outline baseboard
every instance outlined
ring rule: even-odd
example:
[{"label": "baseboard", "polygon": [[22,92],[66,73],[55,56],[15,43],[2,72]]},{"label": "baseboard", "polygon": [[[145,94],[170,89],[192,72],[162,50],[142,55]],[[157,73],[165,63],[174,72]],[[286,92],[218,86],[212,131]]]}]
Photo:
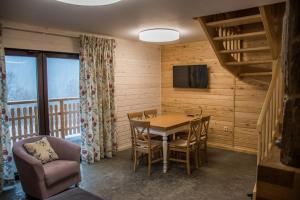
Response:
[{"label": "baseboard", "polygon": [[[234,147],[222,144],[216,143],[208,143],[208,147],[223,149],[231,151],[240,152],[250,154],[256,155],[257,154],[256,150],[254,150],[246,148]],[[127,150],[131,148],[131,144],[127,145],[126,145],[118,147],[118,151],[122,151]]]},{"label": "baseboard", "polygon": [[118,151],[122,151],[127,150],[131,148],[131,144],[127,145],[126,145],[118,147]]},{"label": "baseboard", "polygon": [[234,151],[239,152],[250,154],[255,155],[257,155],[257,150],[246,148],[239,147],[235,147],[234,150]]},{"label": "baseboard", "polygon": [[255,150],[250,149],[246,148],[234,147],[227,145],[216,143],[212,143],[208,142],[208,147],[219,148],[219,149],[223,149],[236,152],[247,153],[247,154],[256,155],[257,153],[257,151]]}]

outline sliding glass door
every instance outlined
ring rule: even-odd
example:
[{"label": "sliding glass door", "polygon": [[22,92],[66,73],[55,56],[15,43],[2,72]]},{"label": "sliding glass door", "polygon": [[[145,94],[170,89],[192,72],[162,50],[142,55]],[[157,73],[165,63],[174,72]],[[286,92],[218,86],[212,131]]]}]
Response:
[{"label": "sliding glass door", "polygon": [[80,143],[79,96],[79,62],[78,55],[74,54],[54,53],[35,51],[28,51],[14,50],[8,49],[5,58],[6,64],[8,92],[8,104],[9,114],[10,136],[13,143],[21,139],[39,135],[50,135],[70,140],[76,143]]},{"label": "sliding glass door", "polygon": [[8,105],[9,127],[12,143],[24,138],[35,136],[39,134],[39,118],[38,95],[38,61],[39,59],[37,54],[31,53],[18,52],[18,53],[7,52],[5,57],[7,77],[6,78],[7,82],[8,98]]},{"label": "sliding glass door", "polygon": [[47,78],[48,91],[49,117],[49,127],[50,135],[58,137],[64,138],[73,142],[80,144],[80,134],[79,101],[79,61],[78,56],[70,55],[66,56],[61,54],[46,54]]}]

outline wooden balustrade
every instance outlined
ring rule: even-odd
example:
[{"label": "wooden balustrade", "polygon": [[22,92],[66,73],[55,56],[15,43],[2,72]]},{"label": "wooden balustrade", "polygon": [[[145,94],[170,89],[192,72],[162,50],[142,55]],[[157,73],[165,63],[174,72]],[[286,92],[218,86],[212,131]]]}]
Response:
[{"label": "wooden balustrade", "polygon": [[[235,52],[232,50],[237,50],[241,48],[241,40],[239,39],[235,39],[233,40],[226,40],[222,42],[224,49],[224,50],[228,51],[232,51],[234,52],[230,53],[231,57],[236,61],[241,61],[241,52]],[[237,34],[238,32],[236,29],[236,27],[219,27],[215,30],[217,30],[218,34],[219,37],[223,37],[230,36]]]},{"label": "wooden balustrade", "polygon": [[258,138],[258,149],[257,160],[258,164],[265,158],[267,157],[270,151],[274,141],[276,137],[280,134],[279,125],[282,116],[283,96],[283,79],[281,69],[281,58],[273,62],[273,73],[271,82],[260,114],[257,125],[257,130],[259,135]]},{"label": "wooden balustrade", "polygon": [[[66,138],[64,137],[81,133],[80,132],[80,121],[79,112],[80,114],[79,101],[78,103],[79,98],[63,98],[61,99],[49,99],[49,123],[50,135],[62,138]],[[10,133],[11,139],[13,143],[21,139],[36,136],[38,135],[38,116],[37,101],[31,100],[24,101],[14,101],[8,102],[9,112],[9,121]]]}]

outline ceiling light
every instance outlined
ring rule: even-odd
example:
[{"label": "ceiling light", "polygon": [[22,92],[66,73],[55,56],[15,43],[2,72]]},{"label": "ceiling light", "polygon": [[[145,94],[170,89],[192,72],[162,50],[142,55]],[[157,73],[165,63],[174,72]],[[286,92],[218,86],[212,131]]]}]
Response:
[{"label": "ceiling light", "polygon": [[97,6],[113,4],[118,2],[122,0],[55,0],[58,1],[65,3],[77,5],[86,6]]},{"label": "ceiling light", "polygon": [[178,31],[171,29],[157,28],[155,29],[150,29],[142,31],[139,34],[139,38],[141,41],[152,42],[167,42],[174,41],[179,39],[180,35]]}]

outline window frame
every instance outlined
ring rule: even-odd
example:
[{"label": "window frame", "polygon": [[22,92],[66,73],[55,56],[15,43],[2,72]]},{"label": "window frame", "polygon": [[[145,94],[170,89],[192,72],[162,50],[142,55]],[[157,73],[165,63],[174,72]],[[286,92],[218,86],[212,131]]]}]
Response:
[{"label": "window frame", "polygon": [[79,53],[75,53],[55,52],[49,51],[31,50],[21,49],[5,48],[5,56],[19,56],[36,57],[37,59],[37,75],[36,73],[37,79],[37,90],[38,92],[37,97],[39,120],[39,135],[50,135],[49,124],[49,113],[48,108],[49,104],[48,99],[48,85],[47,62],[47,58],[54,58],[75,59],[79,59]]}]

